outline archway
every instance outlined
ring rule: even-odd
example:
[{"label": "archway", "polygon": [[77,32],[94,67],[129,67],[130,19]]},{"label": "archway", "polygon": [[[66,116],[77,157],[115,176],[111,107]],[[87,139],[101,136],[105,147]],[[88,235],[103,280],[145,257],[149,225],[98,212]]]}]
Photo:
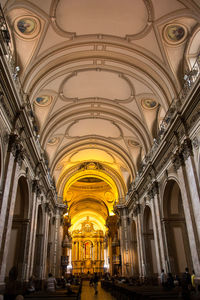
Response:
[{"label": "archway", "polygon": [[175,274],[179,274],[184,272],[186,266],[191,267],[192,265],[187,230],[182,202],[182,199],[180,189],[178,185],[174,180],[170,180],[167,184],[165,189],[163,202],[164,206],[164,222],[166,235],[168,255],[169,260],[168,265],[169,271]]},{"label": "archway", "polygon": [[8,275],[10,269],[14,266],[18,269],[18,280],[21,281],[23,274],[23,270],[26,247],[25,248],[26,242],[26,238],[28,223],[29,196],[28,195],[28,186],[25,177],[20,177],[18,183],[13,217],[11,233],[9,247],[8,257],[7,262],[6,275]]},{"label": "archway", "polygon": [[145,207],[144,216],[144,234],[143,232],[144,238],[145,249],[146,261],[146,275],[148,276],[152,276],[158,273],[157,268],[156,256],[155,247],[154,237],[153,228],[152,216],[150,208],[147,206]]},{"label": "archway", "polygon": [[[95,163],[86,165],[95,169],[87,169],[81,172],[83,173],[75,178],[70,178],[65,187],[63,196],[68,207],[67,215],[65,215],[65,221],[68,217],[70,221],[70,227],[63,230],[67,232],[68,240],[72,239],[72,273],[92,273],[94,272],[103,273],[105,266],[105,259],[104,252],[108,253],[108,248],[112,249],[112,244],[107,245],[106,251],[104,251],[104,242],[108,229],[107,224],[108,218],[114,216],[113,207],[116,197],[118,198],[118,192],[114,181],[98,169],[97,171]],[[112,266],[113,260],[106,264],[107,265]],[[112,255],[109,256],[111,260]],[[108,270],[111,271],[112,267]]]}]

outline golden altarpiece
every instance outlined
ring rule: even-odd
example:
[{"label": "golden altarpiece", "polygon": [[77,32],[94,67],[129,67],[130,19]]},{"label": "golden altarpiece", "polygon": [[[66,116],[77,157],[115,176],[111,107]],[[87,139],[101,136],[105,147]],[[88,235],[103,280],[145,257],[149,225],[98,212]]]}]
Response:
[{"label": "golden altarpiece", "polygon": [[81,224],[81,228],[73,231],[72,234],[72,261],[73,273],[86,273],[90,272],[91,273],[96,272],[100,273],[103,271],[104,263],[104,235],[102,230],[95,230],[94,224],[90,220],[88,216],[85,221]]},{"label": "golden altarpiece", "polygon": [[[63,253],[63,259],[62,263],[64,272],[75,274],[92,274],[95,272],[101,274],[105,271],[111,271],[111,269],[116,272],[119,270],[120,264],[120,252],[119,241],[117,235],[118,231],[116,229],[116,221],[117,217],[115,216],[108,217],[106,224],[107,230],[105,234],[102,230],[97,229],[94,223],[90,219],[88,215],[81,224],[80,229],[73,230],[72,232],[69,232],[70,227],[71,223],[69,218],[64,216],[64,224]],[[115,225],[115,231],[114,229],[112,225]]]}]

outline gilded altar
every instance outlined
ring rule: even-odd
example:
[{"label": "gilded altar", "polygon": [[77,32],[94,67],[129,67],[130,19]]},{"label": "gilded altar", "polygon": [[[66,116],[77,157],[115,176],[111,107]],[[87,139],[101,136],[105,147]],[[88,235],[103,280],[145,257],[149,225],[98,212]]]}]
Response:
[{"label": "gilded altar", "polygon": [[102,230],[95,229],[94,224],[89,220],[88,216],[87,219],[82,223],[80,230],[74,230],[71,235],[72,237],[72,266],[73,274],[88,273],[92,273],[96,272],[101,273],[103,272],[104,260],[104,235]]}]

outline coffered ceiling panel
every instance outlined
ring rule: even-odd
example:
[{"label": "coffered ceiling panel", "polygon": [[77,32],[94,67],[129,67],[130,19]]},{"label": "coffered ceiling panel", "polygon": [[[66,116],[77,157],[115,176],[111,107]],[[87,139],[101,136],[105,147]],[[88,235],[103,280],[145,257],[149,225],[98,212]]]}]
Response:
[{"label": "coffered ceiling panel", "polygon": [[84,1],[80,0],[75,1],[71,0],[62,0],[58,2],[55,13],[56,22],[59,28],[66,32],[77,35],[94,34],[104,34],[120,36],[132,35],[141,32],[146,26],[148,19],[148,13],[144,1],[138,0],[134,0],[134,6],[132,0],[123,0],[123,7],[121,0],[103,0],[99,1],[89,0]]},{"label": "coffered ceiling panel", "polygon": [[[117,99],[121,100],[125,100],[130,98],[132,93],[132,88],[127,80],[120,74],[110,72],[102,70],[97,68],[95,71],[88,71],[80,72],[72,74],[71,78],[67,79],[63,87],[63,93],[66,98],[72,99],[97,98],[102,98],[114,100]],[[80,88],[77,90],[77,86]]]}]

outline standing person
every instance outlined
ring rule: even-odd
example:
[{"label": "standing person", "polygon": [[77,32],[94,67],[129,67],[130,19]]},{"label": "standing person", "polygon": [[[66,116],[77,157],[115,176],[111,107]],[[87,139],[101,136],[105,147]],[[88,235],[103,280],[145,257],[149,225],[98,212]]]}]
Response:
[{"label": "standing person", "polygon": [[31,276],[29,279],[29,281],[27,287],[27,291],[28,293],[35,292],[35,280],[34,276]]},{"label": "standing person", "polygon": [[161,272],[161,276],[160,277],[161,281],[161,285],[164,287],[166,284],[166,278],[167,280],[166,273],[165,274],[164,269],[162,269]]},{"label": "standing person", "polygon": [[93,281],[93,285],[95,292],[95,296],[98,292],[98,288],[97,290],[99,278],[98,277],[96,272],[94,274]]},{"label": "standing person", "polygon": [[166,285],[168,289],[170,289],[174,288],[174,279],[172,275],[173,274],[169,272],[167,276],[167,280]]},{"label": "standing person", "polygon": [[193,269],[192,273],[191,278],[192,289],[195,290],[195,281],[194,283],[195,276],[195,272]]},{"label": "standing person", "polygon": [[56,280],[50,272],[48,275],[48,278],[46,282],[46,290],[49,292],[55,292],[56,286]]},{"label": "standing person", "polygon": [[190,297],[191,281],[191,276],[189,272],[189,270],[186,266],[185,271],[183,274],[181,286],[182,286],[182,298],[186,300],[188,300]]}]

